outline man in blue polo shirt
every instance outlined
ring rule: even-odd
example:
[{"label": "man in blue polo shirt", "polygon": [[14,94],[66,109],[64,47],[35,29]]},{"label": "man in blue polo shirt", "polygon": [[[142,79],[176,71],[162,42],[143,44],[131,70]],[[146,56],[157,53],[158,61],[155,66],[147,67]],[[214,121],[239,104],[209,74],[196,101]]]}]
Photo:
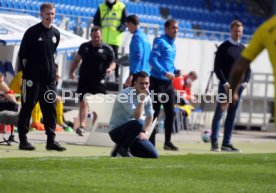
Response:
[{"label": "man in blue polo shirt", "polygon": [[[176,53],[176,47],[174,43],[176,37],[178,32],[178,24],[176,20],[170,19],[165,22],[165,34],[160,37],[155,39],[152,50],[150,56],[149,61],[151,68],[150,86],[150,90],[159,95],[160,96],[154,95],[153,107],[154,111],[154,118],[156,118],[160,111],[161,104],[163,105],[165,114],[165,138],[164,149],[167,150],[178,151],[178,148],[172,144],[171,140],[171,136],[173,128],[174,114],[174,107],[175,101],[174,89],[172,85],[172,80],[176,75],[180,75],[180,70],[177,70],[174,65]],[[155,137],[156,131],[153,132],[149,140],[155,145]],[[160,100],[161,93],[165,100],[165,95],[168,100],[166,101],[161,98],[163,100]]]}]

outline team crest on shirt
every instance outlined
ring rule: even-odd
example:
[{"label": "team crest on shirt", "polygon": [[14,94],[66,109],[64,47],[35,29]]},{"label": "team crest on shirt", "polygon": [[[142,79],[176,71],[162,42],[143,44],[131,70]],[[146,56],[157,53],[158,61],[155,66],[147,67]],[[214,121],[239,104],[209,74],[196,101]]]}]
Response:
[{"label": "team crest on shirt", "polygon": [[84,48],[84,53],[87,53],[89,50],[89,48],[87,47]]},{"label": "team crest on shirt", "polygon": [[54,35],[52,38],[53,43],[55,44],[57,41],[57,39]]},{"label": "team crest on shirt", "polygon": [[26,83],[26,84],[28,87],[32,87],[33,85],[33,84],[32,80],[28,80]]}]

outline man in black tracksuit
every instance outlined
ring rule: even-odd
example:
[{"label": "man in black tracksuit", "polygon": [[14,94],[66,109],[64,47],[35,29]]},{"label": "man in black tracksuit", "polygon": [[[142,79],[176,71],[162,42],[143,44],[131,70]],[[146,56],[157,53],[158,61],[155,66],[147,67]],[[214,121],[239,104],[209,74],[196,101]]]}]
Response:
[{"label": "man in black tracksuit", "polygon": [[43,21],[29,28],[25,33],[22,40],[19,52],[19,57],[23,73],[22,88],[22,106],[19,117],[18,126],[18,130],[20,143],[19,148],[21,150],[35,150],[34,146],[28,142],[27,137],[32,110],[38,101],[41,107],[47,136],[47,141],[46,150],[53,150],[62,151],[67,150],[55,141],[56,115],[55,105],[56,95],[56,68],[54,58],[55,53],[60,40],[60,34],[58,30],[51,25],[55,16],[55,8],[53,4],[45,3],[40,6],[40,13]]}]

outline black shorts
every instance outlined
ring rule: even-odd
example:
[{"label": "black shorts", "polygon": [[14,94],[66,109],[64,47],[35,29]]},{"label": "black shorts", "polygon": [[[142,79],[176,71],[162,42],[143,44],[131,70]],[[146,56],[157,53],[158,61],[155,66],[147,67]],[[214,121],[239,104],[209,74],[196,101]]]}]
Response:
[{"label": "black shorts", "polygon": [[87,83],[85,84],[78,84],[77,92],[79,95],[78,94],[79,100],[79,101],[83,101],[83,98],[85,94],[106,94],[106,86],[104,84],[100,83],[97,85],[88,85]]}]

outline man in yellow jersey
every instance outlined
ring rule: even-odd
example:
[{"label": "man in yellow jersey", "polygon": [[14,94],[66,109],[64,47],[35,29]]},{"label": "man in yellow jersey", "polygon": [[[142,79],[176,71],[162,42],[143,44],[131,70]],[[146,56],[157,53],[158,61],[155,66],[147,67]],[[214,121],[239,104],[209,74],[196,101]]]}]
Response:
[{"label": "man in yellow jersey", "polygon": [[[245,73],[249,67],[251,62],[265,49],[267,49],[272,66],[275,80],[276,76],[276,15],[274,15],[259,27],[255,32],[250,42],[248,47],[243,51],[240,58],[236,61],[232,70],[229,78],[230,88],[233,89],[232,95],[233,103],[238,100],[238,86],[242,79]],[[276,85],[274,79],[274,83],[275,97],[276,95]],[[227,104],[224,104],[222,107],[223,110],[227,108]],[[276,103],[274,103],[274,112],[276,112]],[[274,113],[274,121],[276,116],[276,113]],[[276,129],[276,123],[275,126]]]}]

